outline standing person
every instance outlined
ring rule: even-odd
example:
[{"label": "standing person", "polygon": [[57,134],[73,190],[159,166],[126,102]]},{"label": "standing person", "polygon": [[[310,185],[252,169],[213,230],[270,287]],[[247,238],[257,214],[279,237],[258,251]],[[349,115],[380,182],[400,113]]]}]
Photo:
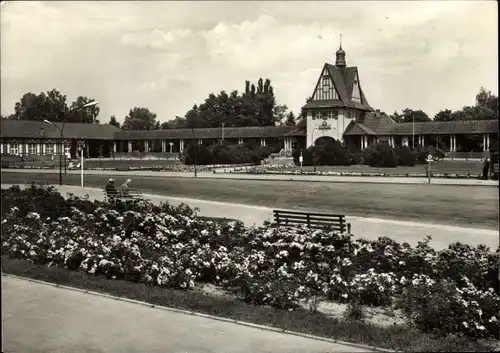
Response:
[{"label": "standing person", "polygon": [[483,165],[483,180],[487,180],[488,179],[488,175],[490,168],[490,162],[488,158],[485,158]]},{"label": "standing person", "polygon": [[122,184],[121,188],[122,196],[128,196],[129,194],[129,186],[131,182],[131,179],[126,179],[126,181]]}]

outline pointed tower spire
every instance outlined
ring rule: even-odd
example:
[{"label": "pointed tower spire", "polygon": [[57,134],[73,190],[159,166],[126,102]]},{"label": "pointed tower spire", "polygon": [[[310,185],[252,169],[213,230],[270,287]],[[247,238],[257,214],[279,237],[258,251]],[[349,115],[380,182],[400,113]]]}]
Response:
[{"label": "pointed tower spire", "polygon": [[340,34],[340,47],[338,51],[336,53],[336,61],[335,66],[340,67],[346,67],[345,54],[346,54],[344,50],[342,48],[342,34]]}]

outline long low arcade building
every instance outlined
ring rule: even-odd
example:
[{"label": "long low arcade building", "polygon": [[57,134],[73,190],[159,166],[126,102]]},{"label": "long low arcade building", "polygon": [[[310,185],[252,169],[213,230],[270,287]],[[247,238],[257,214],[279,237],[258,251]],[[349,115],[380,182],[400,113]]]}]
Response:
[{"label": "long low arcade building", "polygon": [[308,103],[302,107],[305,117],[294,127],[223,127],[217,128],[125,131],[110,125],[71,123],[64,124],[60,123],[49,124],[39,121],[1,120],[1,154],[54,156],[62,151],[74,158],[79,148],[83,147],[84,155],[92,158],[101,157],[108,157],[141,152],[160,154],[176,154],[183,151],[192,140],[208,145],[224,140],[230,143],[242,143],[251,142],[270,147],[275,151],[286,150],[303,149],[313,145],[318,138],[327,137],[344,143],[355,149],[363,149],[377,142],[385,142],[392,146],[435,146],[458,157],[462,153],[475,152],[482,156],[486,156],[490,147],[498,145],[498,120],[398,123],[371,107],[362,88],[358,67],[347,67],[344,49],[340,47],[336,54],[335,65],[325,62]]},{"label": "long low arcade building", "polygon": [[[157,155],[182,153],[187,145],[194,140],[202,144],[208,145],[223,141],[234,144],[251,142],[270,147],[276,151],[282,150],[289,151],[310,146],[320,137],[330,137],[336,140],[335,131],[328,120],[315,121],[312,132],[307,129],[307,119],[303,119],[296,127],[254,127],[201,129],[187,129],[130,131],[123,131],[111,125],[97,124],[67,123],[64,127],[62,140],[58,128],[38,121],[1,120],[0,151],[1,155],[45,156],[50,157],[60,154],[62,141],[62,152],[74,158],[83,147],[85,157],[95,158],[128,155],[139,152],[149,152]],[[349,123],[339,139],[357,149],[363,149],[377,142],[385,142],[392,146],[438,146],[446,152],[477,152],[488,151],[489,147],[498,143],[498,120],[443,122],[409,123],[395,123],[386,116],[378,116],[376,112],[363,114],[357,119]],[[61,123],[53,123],[57,126],[62,127]]]}]

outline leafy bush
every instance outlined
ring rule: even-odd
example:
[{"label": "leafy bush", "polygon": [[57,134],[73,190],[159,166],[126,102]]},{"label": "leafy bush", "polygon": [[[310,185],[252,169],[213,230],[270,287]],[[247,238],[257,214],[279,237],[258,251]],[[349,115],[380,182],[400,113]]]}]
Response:
[{"label": "leafy bush", "polygon": [[353,239],[351,235],[334,232],[328,229],[313,230],[302,227],[281,227],[268,223],[260,227],[245,228],[240,222],[234,223],[205,221],[197,217],[195,211],[184,205],[173,207],[167,203],[157,206],[145,201],[118,202],[113,204],[76,198],[63,199],[54,189],[12,187],[2,191],[2,256],[29,260],[39,264],[59,266],[114,278],[184,289],[192,288],[196,281],[210,282],[240,293],[248,303],[294,309],[303,301],[313,302],[318,296],[354,305],[388,306],[399,302],[410,320],[423,330],[443,333],[459,333],[474,337],[498,337],[498,318],[500,294],[498,284],[499,248],[495,254],[484,247],[476,248],[456,243],[439,252],[429,247],[429,237],[415,247],[386,238],[374,241]]},{"label": "leafy bush", "polygon": [[[321,165],[351,165],[347,149],[342,146],[340,142],[339,142],[327,137],[317,139],[314,146],[311,146],[302,152],[304,160],[303,163],[304,166]],[[300,150],[296,149],[292,153],[295,165],[301,164],[299,162]]]},{"label": "leafy bush", "polygon": [[184,163],[190,165],[194,165],[195,163],[200,165],[213,164],[208,148],[204,145],[193,142],[191,142],[186,149],[184,153]]},{"label": "leafy bush", "polygon": [[500,326],[498,320],[498,314],[500,310],[500,298],[491,287],[485,291],[478,289],[465,277],[463,277],[464,285],[460,286],[448,279],[433,279],[424,275],[415,275],[406,288],[402,297],[404,313],[417,327],[425,332],[432,332],[445,334],[459,332],[463,333],[470,337],[476,338],[494,336],[496,340],[500,338]]},{"label": "leafy bush", "polygon": [[369,166],[376,167],[385,167],[394,168],[398,166],[398,161],[394,149],[387,144],[383,143],[377,143],[370,146],[364,150],[364,158],[366,162]]},{"label": "leafy bush", "polygon": [[403,166],[414,166],[416,163],[416,152],[412,151],[409,147],[405,146],[395,148],[395,152],[398,159],[398,165]]}]

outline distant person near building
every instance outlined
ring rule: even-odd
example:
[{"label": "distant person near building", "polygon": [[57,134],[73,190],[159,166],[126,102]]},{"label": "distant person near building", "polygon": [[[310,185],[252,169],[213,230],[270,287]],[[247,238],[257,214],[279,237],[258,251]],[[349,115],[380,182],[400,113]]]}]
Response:
[{"label": "distant person near building", "polygon": [[483,180],[487,180],[488,179],[488,175],[490,170],[490,162],[488,158],[485,158],[485,159],[483,163],[483,174],[482,178]]}]

